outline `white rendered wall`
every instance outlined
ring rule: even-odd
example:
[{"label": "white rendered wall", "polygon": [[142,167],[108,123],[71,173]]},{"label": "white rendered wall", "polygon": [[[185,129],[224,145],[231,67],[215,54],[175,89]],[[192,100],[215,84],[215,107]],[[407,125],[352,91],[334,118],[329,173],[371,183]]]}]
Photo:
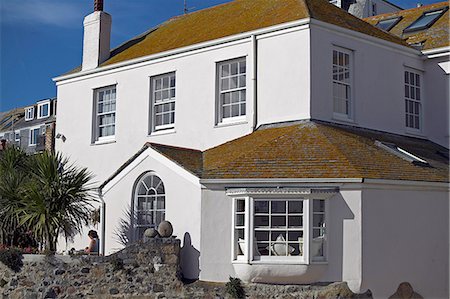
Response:
[{"label": "white rendered wall", "polygon": [[[94,75],[58,82],[58,132],[67,138],[64,143],[59,138],[56,142],[56,150],[62,152],[79,165],[87,167],[96,175],[96,181],[101,182],[108,177],[146,142],[152,142],[204,150],[252,132],[253,128],[253,52],[253,42],[248,38],[242,41],[187,53],[128,68],[121,68]],[[258,83],[259,92],[258,107],[259,114],[258,123],[283,121],[309,117],[309,66],[308,27],[283,34],[270,34],[257,41],[261,73]],[[246,56],[247,66],[247,108],[245,121],[230,125],[215,125],[216,83],[216,63],[222,61]],[[175,130],[149,135],[150,77],[168,72],[176,72],[176,99]],[[93,95],[94,89],[115,84],[117,89],[116,120],[115,143],[96,145],[92,144]]]},{"label": "white rendered wall", "polygon": [[285,121],[289,121],[310,118],[310,61],[309,30],[305,29],[298,31],[275,36],[258,39],[258,101],[257,105],[258,117],[258,125]]},{"label": "white rendered wall", "polygon": [[[165,219],[172,223],[174,230],[173,235],[182,240],[181,260],[181,264],[184,276],[188,278],[198,278],[199,271],[200,234],[201,214],[201,204],[200,200],[201,194],[200,184],[195,182],[193,175],[189,174],[185,171],[171,165],[162,162],[167,159],[154,152],[156,159],[149,156],[133,169],[116,184],[103,196],[106,203],[106,255],[112,253],[123,247],[116,239],[114,233],[121,218],[124,218],[124,214],[127,208],[131,203],[133,192],[133,187],[137,179],[145,172],[151,171],[161,178],[164,184],[166,195],[165,199],[166,211]],[[180,171],[185,173],[180,176]],[[193,179],[188,179],[190,175]]]},{"label": "white rendered wall", "polygon": [[450,113],[450,107],[449,103],[450,99],[450,95],[449,91],[450,85],[450,75],[438,64],[447,61],[448,63],[448,56],[439,58],[427,59],[424,64],[425,74],[424,82],[425,86],[425,93],[424,114],[427,121],[426,133],[430,140],[448,148],[450,147],[449,133],[450,129],[449,117]]},{"label": "white rendered wall", "polygon": [[372,291],[374,298],[387,298],[394,293],[400,283],[406,281],[410,283],[414,289],[425,298],[448,298],[449,239],[449,214],[448,191],[426,191],[426,189],[402,189],[398,187],[388,187],[384,186],[376,189],[364,189],[363,195],[363,288],[368,288]]},{"label": "white rendered wall", "polygon": [[[418,56],[411,56],[391,49],[387,47],[365,42],[359,39],[337,33],[315,25],[311,25],[311,107],[311,114],[313,119],[325,120],[394,133],[422,138],[426,138],[427,126],[430,121],[429,117],[424,118],[425,123],[422,133],[410,133],[405,126],[404,79],[404,73],[405,67],[413,68],[419,70],[424,70],[423,60]],[[333,45],[348,49],[353,51],[353,120],[346,122],[333,118],[332,61]],[[434,83],[432,89],[443,89],[444,87]],[[443,120],[436,120],[443,126]],[[430,78],[430,82],[434,79]],[[425,98],[425,102],[429,99]]]},{"label": "white rendered wall", "polygon": [[[368,16],[377,15],[388,13],[396,12],[400,10],[399,9],[393,5],[385,1],[381,0],[369,0],[369,10],[370,12]],[[376,6],[376,11],[375,14],[372,10],[372,4],[373,2]]]}]

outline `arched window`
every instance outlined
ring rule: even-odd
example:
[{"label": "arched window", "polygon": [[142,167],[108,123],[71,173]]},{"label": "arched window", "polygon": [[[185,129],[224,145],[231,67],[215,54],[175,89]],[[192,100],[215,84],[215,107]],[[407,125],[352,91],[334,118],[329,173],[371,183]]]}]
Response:
[{"label": "arched window", "polygon": [[136,239],[141,239],[145,230],[152,227],[157,227],[161,221],[165,220],[165,191],[163,182],[160,178],[152,173],[147,173],[139,178],[135,186],[134,199],[134,213]]}]

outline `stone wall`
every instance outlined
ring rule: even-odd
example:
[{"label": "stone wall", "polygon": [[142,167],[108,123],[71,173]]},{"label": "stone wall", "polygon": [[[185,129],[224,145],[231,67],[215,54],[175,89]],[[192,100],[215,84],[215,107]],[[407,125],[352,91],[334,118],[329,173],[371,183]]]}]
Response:
[{"label": "stone wall", "polygon": [[[180,240],[172,238],[156,238],[144,243],[138,242],[113,255],[105,257],[85,256],[25,256],[23,269],[16,274],[0,263],[0,292],[4,298],[16,299],[21,298],[31,299],[50,298],[179,298],[229,298],[227,294],[223,283],[211,283],[198,281],[194,283],[184,284],[180,278]],[[356,295],[351,292],[345,283],[334,283],[334,284],[311,286],[292,286],[249,284],[244,287],[247,298],[371,298],[370,294]]]}]

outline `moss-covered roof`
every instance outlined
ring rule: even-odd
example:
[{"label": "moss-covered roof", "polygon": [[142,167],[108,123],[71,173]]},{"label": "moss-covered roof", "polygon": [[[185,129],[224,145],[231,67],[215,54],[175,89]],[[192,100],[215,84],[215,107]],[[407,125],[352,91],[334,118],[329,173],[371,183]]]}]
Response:
[{"label": "moss-covered roof", "polygon": [[[234,1],[173,18],[137,37],[125,43],[111,52],[111,57],[101,65],[105,66],[137,58],[167,51],[246,32],[306,18],[312,18],[348,29],[356,31],[401,45],[407,45],[403,40],[376,28],[331,4],[326,0],[234,0]],[[82,68],[75,68],[71,73],[79,71]]]},{"label": "moss-covered roof", "polygon": [[[250,134],[204,151],[151,143],[147,143],[143,149],[151,148],[170,159],[199,178],[206,179],[243,179],[298,178],[352,178],[421,181],[449,182],[448,149],[426,140],[371,130],[315,121],[306,121],[295,124],[282,124],[272,127],[264,127]],[[376,141],[393,144],[426,161],[429,165],[410,162],[377,145]],[[103,186],[133,161],[131,159],[115,173]]]},{"label": "moss-covered roof", "polygon": [[423,43],[422,49],[426,50],[443,47],[450,46],[449,17],[449,9],[430,27],[422,30],[404,33],[404,30],[426,12],[449,6],[449,2],[441,2],[410,9],[398,11],[398,12],[379,15],[363,19],[374,26],[380,21],[397,17],[401,17],[401,20],[393,27],[389,31],[389,33],[393,34],[403,39],[410,44],[416,44]]}]

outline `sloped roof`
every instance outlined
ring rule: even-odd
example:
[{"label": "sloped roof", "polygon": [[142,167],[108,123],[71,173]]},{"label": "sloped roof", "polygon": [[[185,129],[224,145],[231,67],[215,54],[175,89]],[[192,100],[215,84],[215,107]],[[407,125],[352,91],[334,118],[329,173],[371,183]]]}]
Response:
[{"label": "sloped roof", "polygon": [[363,19],[374,26],[381,20],[390,19],[399,16],[403,18],[394,27],[389,30],[389,33],[393,34],[407,41],[407,43],[412,44],[424,43],[422,49],[425,50],[443,47],[450,46],[449,19],[449,9],[430,27],[423,30],[406,33],[402,32],[425,12],[441,8],[449,7],[449,2],[440,2],[432,4],[400,11],[393,13],[383,14]]},{"label": "sloped roof", "polygon": [[[398,44],[408,46],[403,40],[398,38],[370,25],[358,18],[331,4],[326,0],[235,0],[231,2],[172,18],[158,26],[135,38],[130,40],[119,47],[111,51],[111,57],[101,65],[103,66],[125,61],[132,59],[205,42],[254,30],[307,18],[312,18],[341,27],[359,32]],[[81,71],[77,68],[71,72]]]},{"label": "sloped roof", "polygon": [[[293,124],[283,124],[263,127],[250,134],[202,152],[197,150],[150,143],[145,144],[144,149],[151,148],[170,159],[188,171],[203,179],[240,179],[325,178],[354,178],[443,182],[449,182],[448,149],[426,140],[377,131],[315,121],[306,121]],[[376,140],[394,144],[418,157],[427,161],[430,165],[417,165],[397,156],[376,144]],[[103,186],[117,174],[117,172],[102,185]]]}]

